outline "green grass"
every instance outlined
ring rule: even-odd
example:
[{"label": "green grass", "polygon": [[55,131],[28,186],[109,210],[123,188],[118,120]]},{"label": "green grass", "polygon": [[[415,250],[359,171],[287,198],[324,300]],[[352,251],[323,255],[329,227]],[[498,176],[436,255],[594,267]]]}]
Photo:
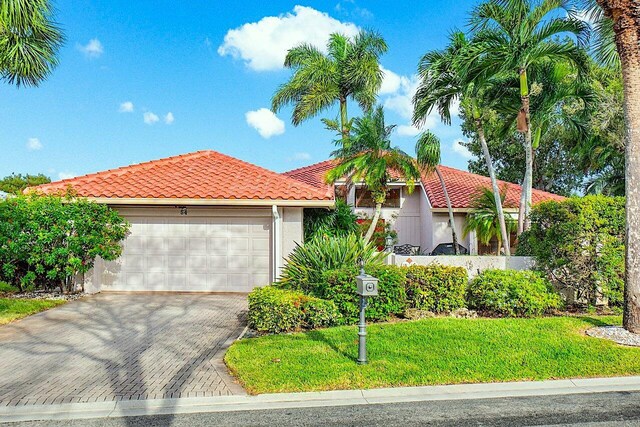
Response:
[{"label": "green grass", "polygon": [[608,341],[586,336],[583,332],[594,325],[620,324],[620,317],[583,316],[527,319],[468,319],[438,318],[412,322],[377,324],[368,327],[368,366],[356,365],[357,347],[356,327],[340,327],[295,334],[267,336],[241,340],[232,345],[225,357],[226,364],[250,393],[307,391],[423,385],[531,380],[640,374],[640,348],[623,347]]},{"label": "green grass", "polygon": [[65,303],[65,300],[44,300],[20,299],[0,298],[0,325],[2,325],[33,314],[52,308]]}]

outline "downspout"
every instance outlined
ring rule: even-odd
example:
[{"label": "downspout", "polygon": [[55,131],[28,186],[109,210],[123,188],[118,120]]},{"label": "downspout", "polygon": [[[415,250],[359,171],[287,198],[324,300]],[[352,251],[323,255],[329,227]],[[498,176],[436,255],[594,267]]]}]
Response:
[{"label": "downspout", "polygon": [[282,234],[281,229],[281,216],[277,205],[272,205],[272,210],[273,224],[272,231],[273,229],[272,246],[273,244],[272,276],[271,281],[274,282],[278,278],[280,274],[281,262],[282,257],[281,250],[282,246],[281,245]]}]

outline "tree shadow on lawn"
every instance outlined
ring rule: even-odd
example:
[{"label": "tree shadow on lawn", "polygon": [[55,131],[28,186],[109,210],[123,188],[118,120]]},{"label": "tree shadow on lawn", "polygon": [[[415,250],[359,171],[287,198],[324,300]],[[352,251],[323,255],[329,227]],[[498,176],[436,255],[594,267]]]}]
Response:
[{"label": "tree shadow on lawn", "polygon": [[592,316],[584,315],[580,316],[577,316],[577,318],[585,322],[590,324],[595,327],[614,326],[620,326],[616,324],[609,321],[605,321],[600,318]]},{"label": "tree shadow on lawn", "polygon": [[306,332],[306,335],[314,341],[319,342],[325,344],[330,347],[333,351],[354,362],[357,362],[358,341],[358,337],[357,333],[354,333],[354,338],[355,342],[352,351],[348,353],[343,350],[337,346],[333,340],[327,337],[325,330],[321,329],[317,329]]}]

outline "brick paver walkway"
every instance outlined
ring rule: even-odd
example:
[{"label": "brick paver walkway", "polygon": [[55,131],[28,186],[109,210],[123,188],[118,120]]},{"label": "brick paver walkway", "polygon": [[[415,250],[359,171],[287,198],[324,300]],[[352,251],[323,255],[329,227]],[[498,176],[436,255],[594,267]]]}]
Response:
[{"label": "brick paver walkway", "polygon": [[5,326],[0,327],[0,406],[17,405],[193,397],[203,397],[244,393],[242,388],[232,381],[222,359],[225,349],[239,334],[244,326],[246,314],[246,297],[241,295],[183,294],[101,294],[84,298]]}]

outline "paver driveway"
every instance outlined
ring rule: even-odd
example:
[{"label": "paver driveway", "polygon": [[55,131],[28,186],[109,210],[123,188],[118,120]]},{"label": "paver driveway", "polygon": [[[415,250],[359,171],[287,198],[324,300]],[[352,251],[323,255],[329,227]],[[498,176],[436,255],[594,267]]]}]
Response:
[{"label": "paver driveway", "polygon": [[224,350],[243,330],[246,314],[246,297],[241,295],[185,294],[101,294],[84,298],[5,326],[0,327],[0,405],[13,405],[188,397],[201,397],[244,393],[241,387],[233,383],[222,360]]}]

